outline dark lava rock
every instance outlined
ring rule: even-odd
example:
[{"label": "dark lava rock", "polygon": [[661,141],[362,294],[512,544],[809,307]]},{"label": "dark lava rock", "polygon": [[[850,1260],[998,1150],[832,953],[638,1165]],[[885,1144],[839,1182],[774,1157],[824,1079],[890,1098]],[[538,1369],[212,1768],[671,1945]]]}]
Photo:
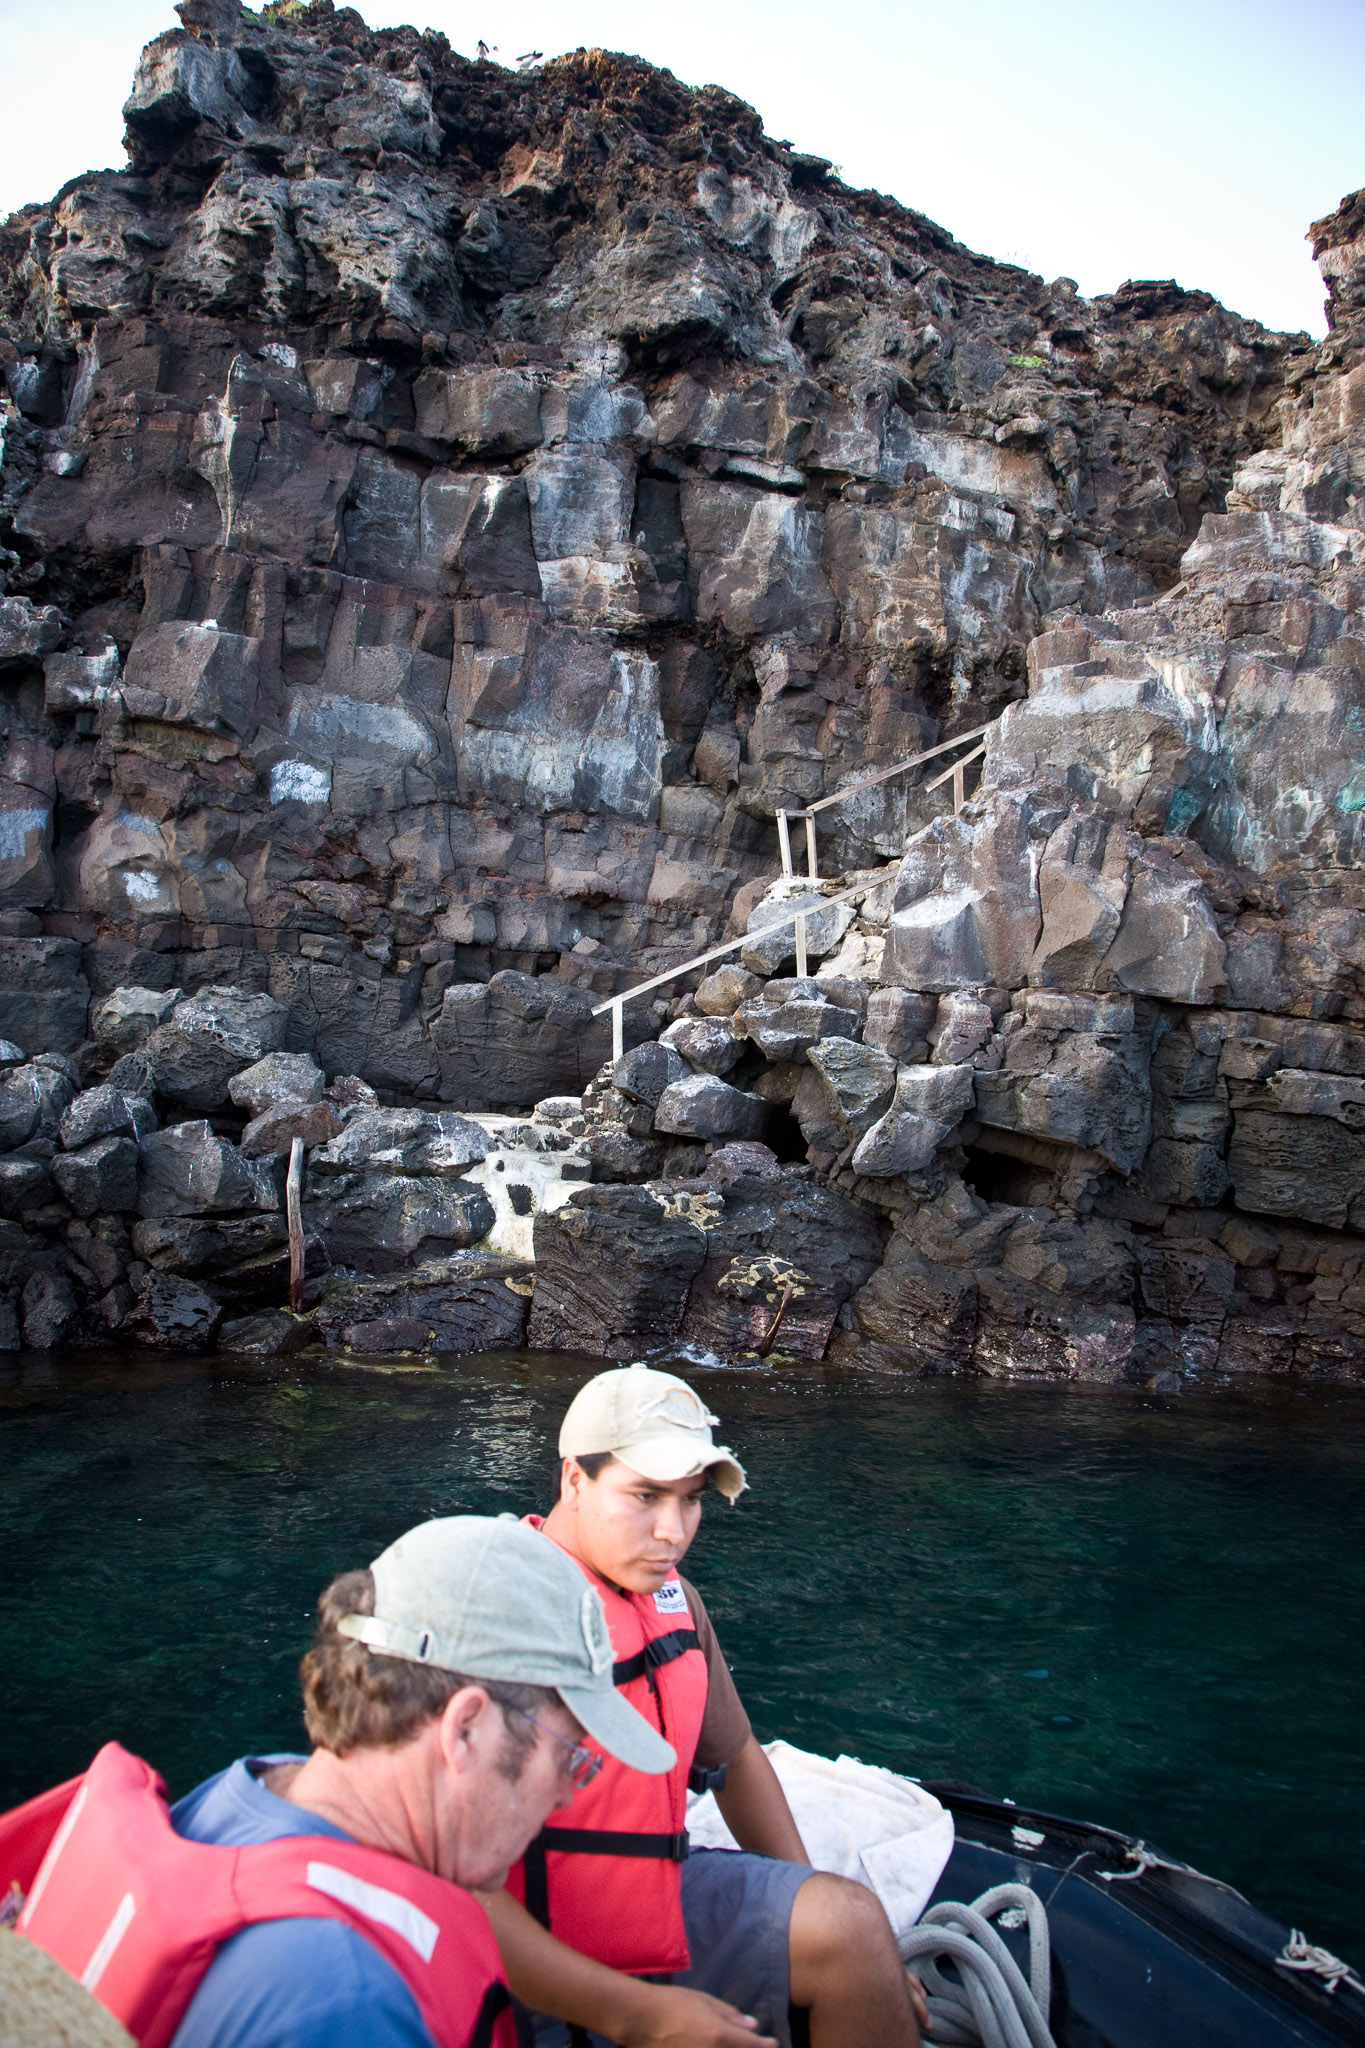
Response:
[{"label": "dark lava rock", "polygon": [[112,1135],[96,1139],[79,1150],[66,1152],[55,1158],[49,1171],[61,1194],[78,1216],[89,1217],[99,1214],[116,1214],[135,1210],[138,1203],[139,1146],[132,1137]]},{"label": "dark lava rock", "polygon": [[483,1190],[475,1184],[436,1175],[419,1175],[372,1170],[315,1175],[310,1167],[303,1208],[307,1229],[321,1241],[334,1263],[377,1275],[475,1243],[493,1227],[496,1213]]},{"label": "dark lava rock", "polygon": [[280,1357],[292,1355],[316,1340],[311,1318],[296,1316],[285,1310],[271,1310],[223,1322],[218,1330],[217,1349],[254,1357]]},{"label": "dark lava rock", "polygon": [[667,1212],[655,1195],[643,1188],[614,1186],[586,1188],[555,1212],[538,1214],[535,1225],[536,1281],[528,1337],[533,1348],[581,1351],[608,1359],[628,1359],[679,1334],[690,1285],[706,1254],[706,1234],[697,1224]]},{"label": "dark lava rock", "polygon": [[73,1285],[64,1274],[41,1271],[30,1275],[24,1285],[22,1294],[23,1334],[25,1346],[34,1349],[51,1349],[63,1343],[74,1331],[80,1314]]},{"label": "dark lava rock", "polygon": [[679,1052],[652,1039],[627,1051],[612,1070],[612,1085],[628,1096],[651,1109],[655,1108],[665,1089],[686,1076],[688,1069]]},{"label": "dark lava rock", "polygon": [[222,1314],[219,1304],[198,1286],[174,1275],[146,1270],[137,1281],[133,1303],[119,1325],[120,1335],[144,1346],[158,1350],[199,1349],[209,1346]]},{"label": "dark lava rock", "polygon": [[85,1091],[76,1097],[62,1117],[59,1129],[61,1143],[67,1151],[75,1151],[97,1139],[108,1137],[127,1137],[138,1141],[156,1128],[156,1116],[151,1104],[146,1099],[105,1084]]},{"label": "dark lava rock", "polygon": [[476,1250],[424,1262],[410,1271],[379,1279],[329,1280],[317,1312],[317,1331],[327,1345],[374,1354],[428,1349],[466,1354],[518,1348],[524,1341],[534,1268],[525,1263]]}]

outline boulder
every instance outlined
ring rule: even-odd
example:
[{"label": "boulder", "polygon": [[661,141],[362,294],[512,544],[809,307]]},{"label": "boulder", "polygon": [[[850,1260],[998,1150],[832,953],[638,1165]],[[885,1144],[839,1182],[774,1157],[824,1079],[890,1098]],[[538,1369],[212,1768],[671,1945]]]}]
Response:
[{"label": "boulder", "polygon": [[310,1167],[303,1208],[305,1226],[321,1240],[333,1263],[371,1274],[385,1274],[401,1266],[474,1244],[494,1226],[495,1212],[482,1188],[448,1175],[385,1171],[381,1169],[316,1172],[316,1154]]},{"label": "boulder", "polygon": [[274,1052],[233,1076],[228,1085],[229,1098],[235,1106],[249,1110],[253,1119],[282,1102],[296,1106],[315,1104],[322,1100],[325,1075],[310,1054]]},{"label": "boulder", "polygon": [[292,1355],[316,1340],[312,1319],[296,1316],[285,1310],[268,1310],[222,1323],[217,1334],[217,1349],[252,1357],[279,1357]]},{"label": "boulder", "polygon": [[[533,1349],[574,1351],[605,1359],[627,1359],[678,1336],[690,1285],[706,1253],[706,1233],[683,1215],[668,1214],[654,1194],[642,1187],[605,1186],[584,1189],[558,1210],[538,1216],[535,1227],[536,1272],[528,1338]],[[695,1077],[679,1087],[709,1082],[710,1077]]]},{"label": "boulder", "polygon": [[64,1274],[41,1270],[30,1274],[23,1287],[21,1299],[23,1340],[26,1347],[38,1350],[52,1349],[66,1341],[74,1332],[79,1314],[75,1291],[70,1281]]},{"label": "boulder", "polygon": [[836,1036],[850,1040],[861,1029],[858,1015],[825,999],[823,992],[778,1003],[768,1000],[747,1003],[735,1013],[734,1022],[758,1046],[768,1060],[775,1063],[802,1062],[812,1046],[822,1039]]},{"label": "boulder", "polygon": [[40,1055],[20,1066],[10,1068],[0,1080],[0,1151],[12,1150],[35,1137],[54,1142],[58,1137],[62,1118],[78,1092],[73,1072],[61,1056]]},{"label": "boulder", "polygon": [[71,1150],[52,1160],[51,1176],[65,1201],[79,1217],[130,1212],[138,1206],[139,1144],[133,1136],[109,1135],[95,1139],[78,1150]]},{"label": "boulder", "polygon": [[473,1249],[426,1261],[414,1269],[379,1278],[348,1280],[335,1277],[328,1280],[317,1313],[317,1333],[326,1345],[372,1353],[427,1349],[464,1355],[520,1348],[524,1341],[534,1270],[528,1263]]},{"label": "boulder", "polygon": [[317,1175],[348,1173],[369,1169],[394,1174],[458,1176],[466,1167],[486,1157],[490,1141],[480,1125],[451,1111],[435,1114],[412,1109],[357,1109],[331,1141],[319,1146],[312,1159],[311,1171]]},{"label": "boulder", "polygon": [[159,990],[134,986],[119,986],[92,1006],[89,1023],[91,1038],[118,1056],[137,1050],[157,1027],[167,1022],[184,997],[182,989]]},{"label": "boulder", "polygon": [[693,1071],[723,1076],[733,1070],[745,1052],[744,1036],[732,1030],[729,1018],[697,1016],[682,1018],[671,1024],[661,1036],[661,1042],[679,1053]]},{"label": "boulder", "polygon": [[984,1047],[993,1027],[993,1014],[988,1005],[977,997],[962,991],[954,991],[940,998],[934,1029],[932,1063],[943,1066],[959,1066],[967,1062]]},{"label": "boulder", "polygon": [[935,1023],[939,998],[892,986],[882,986],[872,990],[868,996],[863,1032],[864,1043],[881,1048],[898,1062],[914,1064],[924,1061],[928,1053],[928,1033]]},{"label": "boulder", "polygon": [[612,1069],[612,1085],[633,1100],[653,1109],[666,1088],[685,1077],[688,1069],[680,1053],[669,1044],[661,1041],[647,1041],[625,1053]]},{"label": "boulder", "polygon": [[173,1274],[145,1270],[137,1280],[133,1304],[119,1325],[120,1336],[148,1348],[167,1350],[196,1350],[208,1347],[222,1315],[219,1304],[200,1287]]},{"label": "boulder", "polygon": [[287,1018],[285,1007],[264,995],[247,994],[235,988],[211,987],[177,1005],[170,1020],[154,1029],[142,1046],[158,1095],[182,1110],[201,1116],[224,1106],[229,1100],[229,1083],[234,1076],[282,1046]]},{"label": "boulder", "polygon": [[287,1256],[287,1228],[284,1214],[258,1212],[218,1217],[202,1216],[174,1216],[140,1220],[132,1226],[131,1245],[134,1256],[161,1271],[196,1276],[231,1276],[254,1268],[273,1269]]},{"label": "boulder", "polygon": [[25,1212],[43,1207],[54,1199],[56,1194],[47,1161],[24,1151],[0,1158],[0,1216],[20,1218]]},{"label": "boulder", "polygon": [[207,1121],[187,1121],[151,1134],[141,1141],[138,1213],[145,1218],[204,1215],[277,1205],[260,1200],[266,1183],[236,1147],[215,1135]]},{"label": "boulder", "polygon": [[961,1120],[973,1111],[976,1077],[970,1065],[947,1066],[931,1064],[901,1067],[897,1073],[893,1100],[883,1116],[867,1130],[852,1158],[853,1172],[871,1179],[926,1172],[938,1150],[949,1141]]},{"label": "boulder", "polygon": [[896,1084],[896,1064],[885,1052],[842,1037],[829,1037],[812,1046],[808,1055],[809,1071],[797,1091],[791,1108],[809,1145],[819,1152],[841,1152],[862,1135],[890,1105]]},{"label": "boulder", "polygon": [[753,999],[760,993],[762,985],[760,977],[743,966],[727,962],[706,977],[695,992],[694,1000],[697,1011],[704,1016],[724,1017],[732,1015],[741,1004]]},{"label": "boulder", "polygon": [[115,1136],[140,1140],[156,1128],[155,1111],[146,1099],[104,1084],[78,1094],[63,1114],[59,1128],[60,1142],[67,1151],[74,1151],[100,1138]]},{"label": "boulder", "polygon": [[764,1128],[767,1107],[760,1098],[737,1089],[712,1074],[692,1074],[665,1089],[655,1110],[654,1129],[659,1133],[702,1140],[759,1138]]},{"label": "boulder", "polygon": [[896,1371],[917,1376],[959,1372],[969,1367],[977,1331],[979,1291],[973,1272],[930,1257],[912,1240],[913,1223],[901,1222],[892,1234],[882,1265],[848,1304],[847,1328],[838,1332],[830,1355],[835,1361],[878,1370]]},{"label": "boulder", "polygon": [[343,1122],[327,1102],[295,1103],[283,1101],[266,1108],[246,1125],[241,1138],[241,1150],[247,1159],[274,1157],[288,1154],[296,1137],[308,1148],[324,1146],[341,1131]]}]

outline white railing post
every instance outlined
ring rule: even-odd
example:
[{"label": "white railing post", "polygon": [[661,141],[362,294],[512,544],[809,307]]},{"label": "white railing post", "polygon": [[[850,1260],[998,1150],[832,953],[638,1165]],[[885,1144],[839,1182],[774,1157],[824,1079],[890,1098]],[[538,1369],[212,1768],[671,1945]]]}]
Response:
[{"label": "white railing post", "polygon": [[805,818],[808,871],[808,878],[813,881],[818,879],[815,827],[814,815],[808,811]]},{"label": "white railing post", "polygon": [[965,775],[964,764],[960,761],[954,766],[953,775],[954,809],[955,813],[960,813],[965,801]]},{"label": "white railing post", "polygon": [[795,919],[795,940],[796,974],[799,979],[807,978],[808,969],[806,936],[806,919],[803,914]]},{"label": "white railing post", "polygon": [[783,874],[789,877],[793,872],[793,868],[787,811],[780,809],[776,812]]},{"label": "white railing post", "polygon": [[613,1063],[619,1063],[624,1054],[624,1039],[623,1016],[624,999],[619,997],[611,1005],[612,1025],[612,1051]]}]

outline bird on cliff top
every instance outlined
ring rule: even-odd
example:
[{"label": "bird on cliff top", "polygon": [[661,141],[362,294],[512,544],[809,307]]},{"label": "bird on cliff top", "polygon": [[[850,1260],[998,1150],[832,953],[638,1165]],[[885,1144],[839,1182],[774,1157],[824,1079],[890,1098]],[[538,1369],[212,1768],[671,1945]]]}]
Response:
[{"label": "bird on cliff top", "polygon": [[540,51],[525,53],[516,59],[518,70],[525,70],[542,59],[544,53]]},{"label": "bird on cliff top", "polygon": [[[481,61],[487,60],[491,53],[490,47],[484,40],[480,39],[477,44],[477,58]],[[499,47],[494,45],[491,49],[495,50]]]}]

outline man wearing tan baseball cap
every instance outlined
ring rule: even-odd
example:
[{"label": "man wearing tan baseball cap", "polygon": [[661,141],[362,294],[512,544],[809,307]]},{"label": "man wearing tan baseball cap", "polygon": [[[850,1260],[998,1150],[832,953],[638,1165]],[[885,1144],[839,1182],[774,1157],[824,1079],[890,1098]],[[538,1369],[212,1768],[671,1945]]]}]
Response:
[{"label": "man wearing tan baseball cap", "polygon": [[[547,1517],[526,1517],[573,1560],[602,1598],[612,1639],[616,1689],[673,1745],[678,1762],[650,1779],[609,1762],[562,1823],[552,1815],[490,1909],[509,1984],[536,2016],[536,2048],[577,2048],[610,2037],[606,1988],[622,1974],[688,1988],[692,2004],[677,2008],[677,2039],[727,2048],[773,2042],[792,2048],[792,2026],[806,2024],[811,2048],[915,2048],[923,2015],[880,1901],[862,1885],[812,1870],[779,1780],[755,1738],[700,1596],[677,1572],[700,1523],[704,1495],[712,1485],[732,1506],[748,1484],[742,1465],[713,1435],[718,1421],[692,1387],[672,1374],[637,1365],[603,1371],[579,1390],[562,1423],[560,1497]],[[688,1789],[712,1788],[740,1851],[690,1851],[685,1824]]]}]

